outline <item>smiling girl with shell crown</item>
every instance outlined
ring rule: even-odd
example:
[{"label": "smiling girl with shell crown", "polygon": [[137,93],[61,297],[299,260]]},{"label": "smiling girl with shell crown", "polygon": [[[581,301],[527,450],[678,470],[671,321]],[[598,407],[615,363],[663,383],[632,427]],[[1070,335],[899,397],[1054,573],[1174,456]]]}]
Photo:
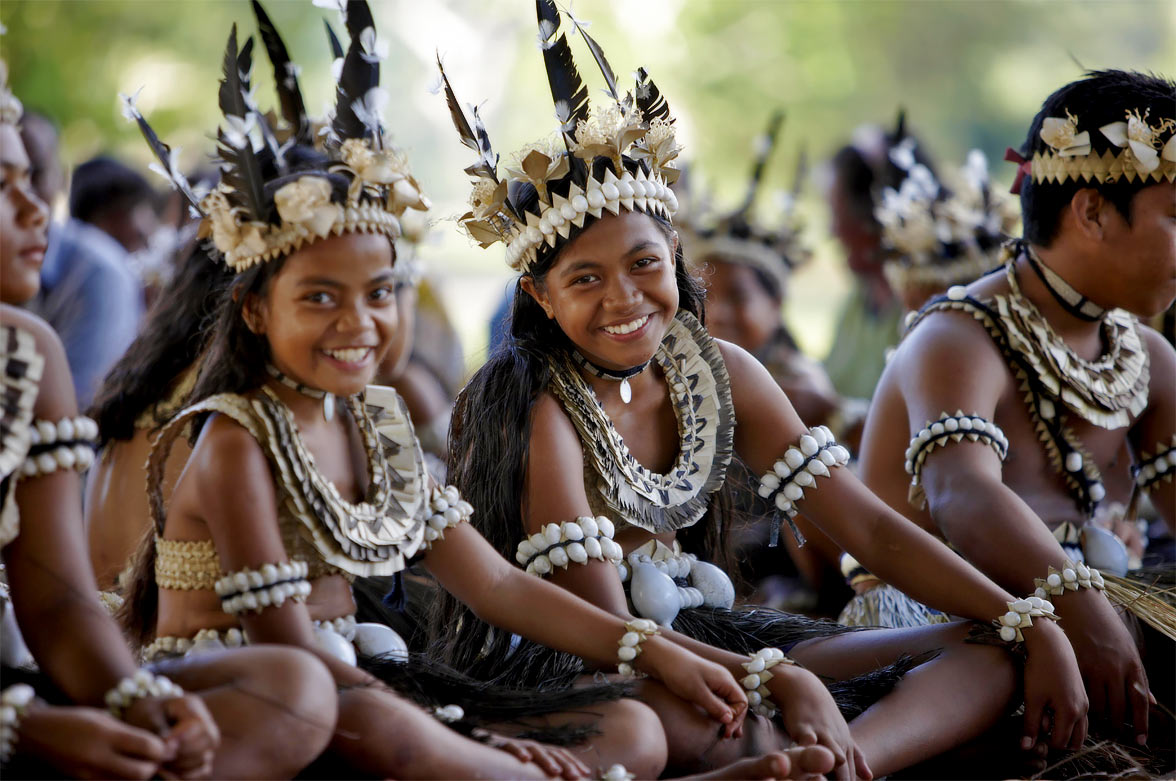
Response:
[{"label": "smiling girl with shell crown", "polygon": [[[478,152],[472,209],[461,221],[483,247],[504,241],[509,264],[520,273],[507,346],[476,374],[459,399],[451,432],[449,476],[480,509],[474,521],[501,553],[623,618],[638,614],[659,622],[664,636],[726,667],[741,679],[757,712],[776,720],[754,719],[746,732],[769,746],[783,736],[832,748],[842,776],[888,773],[964,742],[998,719],[1014,694],[1015,676],[1009,656],[998,649],[963,643],[969,624],[857,633],[767,609],[732,609],[732,590],[721,570],[681,549],[694,543],[699,556],[721,552],[725,472],[735,451],[762,477],[759,491],[788,518],[799,510],[868,566],[883,567],[907,589],[947,612],[987,622],[1000,616],[1001,635],[1029,645],[1025,688],[1031,709],[1047,703],[1068,726],[1084,723],[1085,701],[1068,647],[1051,621],[1030,619],[1048,617],[1048,602],[1015,599],[868,492],[843,465],[848,457],[825,428],[806,429],[771,376],[744,351],[709,337],[702,328],[703,298],[686,268],[669,218],[676,206],[669,163],[677,154],[667,103],[642,69],[634,93],[622,96],[598,44],[583,34],[615,101],[591,109],[554,4],[537,0],[540,38],[563,139],[525,150],[503,178],[476,110],[471,123],[445,81],[452,116],[464,143]],[[527,680],[561,666],[556,656],[492,631],[452,603],[441,606],[449,661],[475,674]],[[722,761],[747,749],[738,741],[718,741],[697,714],[649,686],[641,694],[661,714],[675,767]],[[853,720],[848,726],[818,676],[841,682],[900,661],[907,673],[889,694],[895,670],[838,686]],[[625,554],[579,541],[593,533],[615,538]],[[1024,725],[1032,746],[1041,725]]]},{"label": "smiling girl with shell crown", "polygon": [[[529,577],[495,554],[467,521],[475,510],[451,487],[431,485],[404,404],[391,389],[368,385],[397,328],[393,242],[404,209],[427,206],[400,153],[385,136],[378,110],[378,57],[371,11],[363,0],[351,0],[345,18],[350,39],[323,153],[311,147],[310,126],[285,48],[260,6],[253,5],[277,78],[286,128],[274,129],[248,98],[252,42],[238,50],[235,28],[229,40],[219,100],[226,119],[217,135],[223,180],[212,193],[192,204],[202,212],[216,248],[237,274],[215,323],[188,406],[162,430],[148,469],[156,537],[146,541],[128,600],[127,624],[148,646],[147,655],[185,655],[226,644],[282,643],[313,651],[326,662],[340,688],[339,725],[330,750],[357,772],[404,777],[577,777],[621,763],[644,776],[657,776],[664,765],[665,740],[658,721],[646,705],[616,698],[623,688],[611,684],[545,691],[508,690],[480,683],[411,656],[404,662],[404,644],[387,626],[357,623],[349,578],[396,574],[417,560],[479,615],[505,629],[601,663],[643,670],[705,712],[724,732],[739,732],[747,700],[728,671],[652,634],[646,623],[621,620],[559,588]],[[183,474],[167,497],[160,482],[171,443],[189,426],[195,443]],[[495,733],[559,736],[577,744],[568,750]],[[172,156],[131,105],[131,112],[169,171]],[[778,756],[751,773],[787,773],[788,757]],[[832,756],[812,746],[795,755],[804,766]],[[175,186],[187,193],[187,182],[173,173]]]},{"label": "smiling girl with shell crown", "polygon": [[334,723],[335,694],[325,667],[308,654],[291,649],[255,648],[139,668],[116,624],[99,601],[94,576],[86,561],[80,498],[80,475],[92,462],[96,422],[79,416],[64,347],[46,322],[18,308],[37,294],[50,211],[30,186],[30,165],[19,131],[21,105],[6,87],[4,62],[0,61],[0,305],[0,542],[4,564],[0,595],[0,647],[4,688],[0,695],[0,773],[5,777],[278,777],[296,774],[325,747]]}]

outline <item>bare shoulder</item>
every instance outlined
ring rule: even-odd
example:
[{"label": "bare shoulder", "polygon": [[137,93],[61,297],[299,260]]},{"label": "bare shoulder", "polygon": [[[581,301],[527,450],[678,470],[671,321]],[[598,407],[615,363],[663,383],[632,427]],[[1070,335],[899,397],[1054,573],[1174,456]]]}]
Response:
[{"label": "bare shoulder", "polygon": [[243,492],[251,493],[261,491],[273,497],[273,479],[268,459],[262,447],[247,429],[227,415],[216,413],[207,420],[190,456],[188,471],[194,479],[201,496],[215,504],[218,497],[232,501]]},{"label": "bare shoulder", "polygon": [[948,373],[954,376],[973,376],[987,373],[1004,364],[1000,351],[982,324],[966,312],[950,311],[936,311],[925,316],[901,341],[892,359],[895,369],[920,375],[926,372]]},{"label": "bare shoulder", "polygon": [[582,454],[578,432],[558,399],[549,391],[545,391],[538,396],[533,408],[529,441],[528,458],[532,464],[537,460],[555,458],[561,466],[582,465]]},{"label": "bare shoulder", "polygon": [[35,415],[39,418],[56,419],[77,414],[77,403],[71,374],[63,345],[55,330],[45,321],[32,313],[7,305],[0,305],[0,324],[21,329],[33,337],[36,351],[44,360],[44,370],[35,407]]},{"label": "bare shoulder", "polygon": [[748,395],[754,391],[770,391],[779,387],[777,383],[760,361],[745,349],[733,343],[719,339],[714,339],[725,364],[732,390],[733,397],[737,398]]},{"label": "bare shoulder", "polygon": [[1140,325],[1139,329],[1142,341],[1149,354],[1151,374],[1151,387],[1156,390],[1165,388],[1169,390],[1176,386],[1176,348],[1163,337],[1160,333],[1148,326]]}]

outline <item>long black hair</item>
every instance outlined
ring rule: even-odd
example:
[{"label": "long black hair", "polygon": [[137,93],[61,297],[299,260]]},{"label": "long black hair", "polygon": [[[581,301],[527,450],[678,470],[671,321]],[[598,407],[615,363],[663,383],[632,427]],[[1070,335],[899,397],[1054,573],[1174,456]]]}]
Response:
[{"label": "long black hair", "polygon": [[[534,404],[552,380],[548,357],[570,347],[570,339],[521,286],[521,276],[514,290],[506,338],[457,397],[449,438],[448,477],[475,508],[473,523],[502,556],[513,562],[515,548],[526,532],[520,510],[528,464],[528,450]],[[510,635],[494,631],[447,592],[434,601],[430,631],[435,652],[450,664],[477,677],[492,678],[510,650]],[[725,487],[711,504],[707,517],[680,534],[683,543],[727,564],[723,530],[731,502]],[[704,322],[704,289],[689,271],[680,243],[675,253],[675,273],[680,307]],[[540,286],[566,244],[554,249],[546,247],[526,274]],[[516,202],[532,208],[538,196],[528,183]],[[673,226],[661,216],[649,215],[670,240]],[[572,239],[593,223],[591,218],[568,238]]]},{"label": "long black hair", "polygon": [[[209,256],[201,241],[194,240],[172,278],[160,293],[146,317],[135,340],[107,375],[89,413],[99,424],[100,445],[119,440],[129,440],[134,436],[136,419],[167,397],[181,374],[195,363],[203,347],[208,327],[216,314],[221,295],[233,276],[230,270],[223,264]],[[167,421],[158,416],[152,422],[153,429]],[[163,415],[175,410],[160,410]]]}]

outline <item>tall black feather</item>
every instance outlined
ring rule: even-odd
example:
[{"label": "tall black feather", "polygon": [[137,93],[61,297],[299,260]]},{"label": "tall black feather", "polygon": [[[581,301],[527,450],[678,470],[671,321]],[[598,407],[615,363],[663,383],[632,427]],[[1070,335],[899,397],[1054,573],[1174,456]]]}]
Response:
[{"label": "tall black feather", "polygon": [[445,72],[441,58],[438,53],[437,63],[442,81],[447,103],[454,126],[458,133],[461,140],[464,145],[475,151],[479,151],[479,143],[467,118],[454,92]]},{"label": "tall black feather", "polygon": [[283,40],[262,6],[257,0],[252,0],[252,6],[258,24],[259,32],[274,70],[275,89],[278,97],[283,119],[291,128],[297,143],[308,145],[312,144],[311,131],[311,123],[307,113],[296,73]]},{"label": "tall black feather", "polygon": [[544,60],[556,113],[569,150],[579,122],[587,120],[589,108],[588,92],[576,68],[573,56],[565,35],[561,34],[555,39],[559,22],[558,12],[552,0],[536,0],[537,15],[541,33]]},{"label": "tall black feather", "polygon": [[807,145],[802,145],[799,151],[794,177],[792,193],[795,199],[801,192],[808,173],[808,156]]},{"label": "tall black feather", "polygon": [[345,52],[339,39],[327,20],[324,18],[324,26],[328,37],[333,59],[339,59],[345,57]]},{"label": "tall black feather", "polygon": [[893,145],[901,141],[906,137],[906,115],[905,108],[900,107],[897,116],[892,141]]},{"label": "tall black feather", "polygon": [[363,100],[367,94],[379,85],[379,64],[374,57],[365,58],[361,37],[364,30],[370,27],[374,29],[374,22],[368,4],[363,0],[349,0],[347,12],[347,30],[351,38],[337,87],[336,108],[332,128],[335,140],[370,137],[377,146],[380,139],[374,128],[369,128],[355,113],[352,105]]},{"label": "tall black feather", "polygon": [[744,214],[751,208],[758,194],[766,167],[772,153],[776,146],[778,135],[784,119],[784,114],[783,110],[776,110],[770,119],[763,143],[759,145],[753,165],[747,193],[737,213]]},{"label": "tall black feather", "polygon": [[573,24],[583,39],[601,71],[609,91],[614,100],[621,100],[617,89],[615,73],[606,58],[602,49],[596,41],[590,37],[585,28],[579,21],[572,17]]},{"label": "tall black feather", "polygon": [[[273,207],[265,198],[263,185],[264,180],[259,163],[247,138],[241,149],[233,146],[222,129],[218,129],[218,152],[223,163],[222,178],[235,191],[227,195],[231,203],[244,209],[251,220],[268,223]],[[242,80],[242,68],[247,76],[251,63],[251,37],[239,53],[237,45],[237,31],[235,23],[231,31],[225,53],[223,66],[224,72],[219,91],[219,102],[222,113],[227,117],[237,117],[243,121],[250,112],[245,96],[249,80]]]},{"label": "tall black feather", "polygon": [[670,111],[668,103],[661,94],[656,85],[649,77],[648,72],[642,67],[638,67],[637,74],[635,96],[637,107],[641,110],[643,118],[646,122],[651,122],[656,119],[671,121]]},{"label": "tall black feather", "polygon": [[374,29],[374,20],[367,0],[348,0],[345,18],[346,28],[350,37],[357,40],[361,33],[369,27]]},{"label": "tall black feather", "polygon": [[169,172],[169,179],[195,210],[200,211],[199,200],[192,189],[186,177],[178,171],[171,173],[171,147],[161,140],[139,111],[131,105],[133,116],[142,134],[164,169]]}]

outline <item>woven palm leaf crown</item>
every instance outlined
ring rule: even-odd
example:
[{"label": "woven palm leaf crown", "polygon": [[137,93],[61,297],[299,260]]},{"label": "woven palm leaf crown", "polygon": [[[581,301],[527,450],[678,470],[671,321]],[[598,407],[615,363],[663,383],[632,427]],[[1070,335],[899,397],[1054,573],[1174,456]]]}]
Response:
[{"label": "woven palm leaf crown", "polygon": [[[201,233],[238,273],[258,263],[278,258],[322,238],[354,232],[381,234],[394,241],[401,233],[399,217],[408,209],[425,210],[429,205],[410,171],[403,152],[390,141],[380,112],[387,95],[379,86],[381,51],[370,9],[364,0],[350,0],[340,7],[350,41],[341,62],[334,111],[318,134],[307,113],[298,82],[299,69],[289,58],[286,47],[262,7],[254,0],[253,7],[274,73],[281,117],[262,113],[253,99],[251,83],[253,37],[239,47],[236,24],[231,30],[224,56],[223,76],[218,93],[223,122],[216,131],[216,160],[221,180],[209,194],[197,195],[177,168],[177,154],[159,139],[128,96],[124,96],[124,114],[137,124],[162,165],[151,166],[185,196],[194,212],[202,218]],[[316,149],[326,161],[307,163],[305,154],[291,154],[294,149]]]},{"label": "woven palm leaf crown", "polygon": [[[563,246],[593,219],[600,218],[605,212],[636,211],[669,219],[677,209],[677,196],[669,189],[679,173],[671,164],[681,150],[674,138],[674,122],[667,103],[644,69],[638,68],[634,90],[623,95],[618,90],[617,79],[600,46],[586,33],[585,24],[567,14],[573,33],[579,33],[599,67],[611,99],[590,105],[588,89],[580,79],[565,32],[561,32],[562,15],[552,0],[536,0],[539,37],[559,127],[557,136],[524,147],[515,157],[515,162],[501,170],[476,107],[468,118],[441,67],[441,74],[453,122],[463,143],[477,153],[477,162],[465,169],[472,179],[471,210],[458,219],[469,235],[484,248],[500,242],[506,244],[507,262],[514,271],[529,272],[539,258]],[[532,188],[538,199],[529,198]]]},{"label": "woven palm leaf crown", "polygon": [[771,221],[757,219],[754,208],[762,190],[765,171],[776,147],[785,115],[779,111],[771,117],[765,133],[759,137],[745,197],[737,208],[727,213],[715,213],[709,206],[710,198],[691,195],[686,200],[685,215],[678,220],[679,232],[686,255],[692,263],[699,264],[714,259],[751,266],[767,275],[783,292],[790,271],[806,262],[812,257],[812,249],[802,240],[803,221],[795,206],[805,175],[805,154],[800,155],[792,191],[779,194],[775,218]]},{"label": "woven palm leaf crown", "polygon": [[915,139],[909,137],[889,151],[891,161],[907,173],[898,188],[884,188],[874,215],[882,227],[882,246],[885,253],[884,271],[890,284],[897,289],[912,285],[948,286],[970,282],[1000,264],[1000,247],[1016,230],[1019,214],[1012,200],[993,191],[990,185],[987,160],[981,151],[972,149],[950,188],[944,186],[926,166],[915,162],[913,151]]},{"label": "woven palm leaf crown", "polygon": [[[1088,73],[1086,77],[1063,87],[1047,99],[1020,151],[1009,150],[1005,158],[1021,164],[1013,192],[1019,192],[1021,178],[1028,175],[1034,184],[1105,184],[1123,181],[1143,186],[1153,182],[1176,181],[1176,100],[1172,81],[1161,76],[1109,70]],[[1138,92],[1130,87],[1136,76],[1149,83],[1149,88]],[[1127,98],[1134,91],[1135,99]]]}]

